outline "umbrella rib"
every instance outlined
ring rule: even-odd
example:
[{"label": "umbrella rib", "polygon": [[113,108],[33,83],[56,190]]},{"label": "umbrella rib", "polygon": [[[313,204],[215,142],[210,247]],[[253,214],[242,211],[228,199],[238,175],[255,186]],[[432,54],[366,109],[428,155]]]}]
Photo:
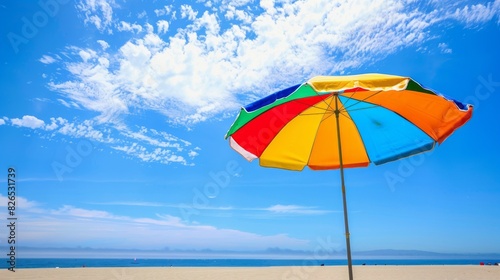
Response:
[{"label": "umbrella rib", "polygon": [[325,113],[327,110],[325,110],[325,112],[313,113],[306,113],[308,114],[302,113],[298,115],[302,116],[317,115],[324,115]]},{"label": "umbrella rib", "polygon": [[[327,112],[330,112],[327,117],[322,119],[321,122],[325,120],[331,116],[333,115],[333,111],[327,110],[330,108],[334,108],[330,106],[332,105],[328,103],[324,100],[322,100],[328,107],[327,109],[323,108],[313,105],[310,106],[319,109],[324,110],[323,112],[313,113],[306,113],[308,114],[301,113],[300,116],[317,115],[326,115]],[[330,102],[333,102],[333,98],[332,101]]]},{"label": "umbrella rib", "polygon": [[351,96],[346,96],[347,100],[348,99],[345,103],[345,105],[342,101],[341,103],[341,107],[339,109],[341,112],[345,107],[347,110],[347,103],[351,100],[353,100],[352,96],[359,90],[355,89],[357,90],[353,92],[349,95]]},{"label": "umbrella rib", "polygon": [[[376,108],[379,106],[375,105],[371,105],[373,106],[369,106],[362,108],[360,108],[349,110],[350,112],[354,111],[363,110],[374,108]],[[347,111],[343,111],[340,113],[345,112]]]},{"label": "umbrella rib", "polygon": [[[296,99],[291,101],[292,102],[297,102],[297,103],[306,105],[310,107],[320,109],[324,109],[320,107],[315,104],[311,105],[311,104],[305,102],[301,102],[300,99]],[[325,110],[325,111],[330,108],[331,109],[332,107],[323,99],[324,100],[320,100],[324,103],[329,107]],[[306,115],[305,113],[304,115]],[[319,97],[319,94],[318,95]]]},{"label": "umbrella rib", "polygon": [[[382,92],[382,89],[365,98],[361,100],[355,99],[351,97],[358,91],[353,92],[348,96],[343,95],[348,99],[345,103],[341,102],[342,106],[339,109],[339,113],[345,117],[351,119],[350,115],[349,115],[346,110],[362,102],[366,102],[370,98]],[[333,108],[331,105],[332,99],[330,103],[326,102],[326,98],[321,100],[328,108],[322,108],[316,105],[317,104],[311,105],[305,102],[301,102],[300,99],[292,100],[292,102],[296,102],[302,104],[310,106],[310,107],[324,110],[324,112],[316,113],[309,113],[305,114],[301,113],[300,116],[315,115],[319,115],[324,114],[329,111],[333,112]],[[363,110],[378,107],[375,105],[364,108],[358,108],[349,111]],[[349,100],[354,100],[357,102],[348,105]],[[330,117],[332,113],[322,120],[323,121]],[[317,92],[314,92],[319,96],[321,95]]]},{"label": "umbrella rib", "polygon": [[[325,110],[326,112],[329,108],[332,112],[333,111],[333,107],[331,106],[331,102],[330,104],[325,101],[327,98],[323,99],[322,98],[322,102],[326,105],[327,105],[327,108]],[[319,92],[315,91],[313,92],[318,96],[320,96]],[[332,92],[331,94],[330,92],[329,94],[333,96]]]},{"label": "umbrella rib", "polygon": [[348,111],[340,111],[339,113],[350,120],[352,120],[350,116],[347,112]]},{"label": "umbrella rib", "polygon": [[[300,114],[301,115],[323,115],[318,125],[318,128],[321,123],[330,117],[333,116],[333,107],[331,107],[331,103],[333,102],[334,98],[331,98],[330,103],[326,102],[325,99],[327,98],[323,99],[322,98],[322,102],[326,104],[327,108],[320,108],[319,106],[317,107],[314,105],[312,105],[313,107],[324,110],[325,111],[320,112],[320,113]],[[312,153],[312,150],[314,146],[314,145],[315,144],[311,145],[311,150],[309,151],[309,155],[307,161],[307,165],[309,166],[310,161]],[[316,129],[315,136],[316,139],[319,130],[320,129]],[[326,117],[324,116],[328,113],[329,113]]]},{"label": "umbrella rib", "polygon": [[347,97],[349,101],[350,100],[354,100],[358,101],[354,103],[349,105],[350,106],[343,106],[342,110],[343,109],[346,110],[353,106],[354,106],[362,102],[367,102],[365,101],[372,97],[382,92],[382,90],[379,90],[373,94],[363,99],[359,100],[353,98],[349,97]]},{"label": "umbrella rib", "polygon": [[326,115],[327,112],[332,112],[326,116],[327,117],[322,118],[321,122],[325,121],[325,120],[334,115],[333,112],[333,111],[329,111],[328,108],[332,109],[333,110],[333,106],[332,108],[331,104],[333,101],[335,97],[330,100],[330,103],[327,103],[327,102],[323,100],[324,102],[328,107],[327,110],[326,108],[324,113],[323,111],[323,115]]}]

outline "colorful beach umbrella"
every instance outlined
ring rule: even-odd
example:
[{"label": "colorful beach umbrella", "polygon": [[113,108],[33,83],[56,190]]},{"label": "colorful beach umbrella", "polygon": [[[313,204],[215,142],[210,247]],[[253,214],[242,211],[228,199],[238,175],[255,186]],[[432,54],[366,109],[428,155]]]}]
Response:
[{"label": "colorful beach umbrella", "polygon": [[435,144],[440,144],[456,130],[471,118],[473,107],[445,97],[423,87],[409,77],[380,74],[365,74],[348,76],[319,76],[302,83],[275,93],[242,108],[226,135],[232,148],[250,161],[258,159],[261,166],[300,171],[306,166],[313,170],[340,169],[349,275],[352,280],[352,267],[344,175],[344,168],[365,167],[372,163],[378,165],[434,149]]}]

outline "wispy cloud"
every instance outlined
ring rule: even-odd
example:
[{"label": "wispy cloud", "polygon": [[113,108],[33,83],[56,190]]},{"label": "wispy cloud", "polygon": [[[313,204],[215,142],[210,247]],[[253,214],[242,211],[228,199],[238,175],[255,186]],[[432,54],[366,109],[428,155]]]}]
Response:
[{"label": "wispy cloud", "polygon": [[150,151],[145,147],[141,145],[136,143],[129,144],[131,145],[112,146],[112,148],[118,151],[122,151],[128,155],[138,158],[142,161],[147,162],[157,162],[166,164],[175,162],[176,163],[180,163],[184,165],[187,165],[186,159],[182,156],[176,155],[170,150],[159,148],[155,148],[154,150]]},{"label": "wispy cloud", "polygon": [[[154,146],[165,148],[166,147],[170,148],[174,148],[179,151],[183,150],[181,143],[185,146],[190,146],[191,143],[180,139],[172,135],[165,132],[159,132],[154,129],[150,130],[143,126],[137,131],[133,131],[126,129],[122,130],[121,134],[132,139],[141,141],[145,142]],[[163,141],[152,137],[157,136],[167,141]],[[179,141],[180,143],[174,143]],[[147,135],[150,134],[151,136]]]},{"label": "wispy cloud", "polygon": [[80,123],[73,123],[61,117],[51,118],[51,124],[45,125],[45,129],[50,131],[54,131],[60,134],[72,137],[73,138],[86,138],[94,140],[100,142],[108,142],[112,143],[116,140],[109,136],[105,136],[102,132],[95,129],[92,121],[87,120]]},{"label": "wispy cloud", "polygon": [[74,137],[88,137],[112,144],[110,148],[128,157],[147,162],[178,163],[188,165],[199,153],[186,141],[167,134],[157,135],[151,130],[143,131],[127,124],[127,117],[137,112],[150,112],[164,116],[167,122],[188,126],[235,111],[241,105],[282,87],[302,81],[319,74],[340,74],[377,61],[403,48],[436,48],[443,53],[452,53],[451,49],[445,42],[435,43],[440,34],[433,32],[445,21],[461,22],[465,28],[473,28],[494,19],[500,25],[500,0],[471,5],[456,2],[448,5],[436,0],[424,5],[415,1],[394,0],[330,1],[260,2],[260,7],[248,7],[249,0],[224,2],[219,5],[184,4],[177,6],[169,5],[154,9],[156,30],[147,17],[127,15],[125,19],[113,10],[122,9],[114,0],[79,0],[76,6],[82,17],[84,23],[109,34],[122,30],[136,33],[132,38],[111,47],[107,40],[100,39],[83,46],[68,45],[60,54],[45,54],[38,61],[58,69],[45,76],[49,90],[58,93],[54,100],[71,110],[80,110],[92,113],[96,118],[72,123],[56,117],[46,123],[36,116],[26,115],[21,118],[4,119],[3,123]]},{"label": "wispy cloud", "polygon": [[84,218],[101,219],[105,219],[122,220],[127,218],[125,217],[120,217],[112,214],[106,211],[94,210],[90,210],[86,209],[78,208],[68,205],[64,205],[64,206],[56,210],[49,211],[50,214],[55,215],[69,216],[75,218]]},{"label": "wispy cloud", "polygon": [[[37,210],[38,212],[38,208],[36,208],[40,205],[37,202],[31,201],[28,200],[23,197],[17,196],[16,198],[16,202],[24,209],[28,209],[29,211],[33,211],[33,209]],[[4,196],[1,193],[0,196],[0,204],[3,205],[7,205],[9,200],[8,201],[8,197]]]},{"label": "wispy cloud", "polygon": [[[173,35],[163,39],[158,36],[168,31],[171,24],[163,19],[157,21],[157,34],[151,25],[140,18],[133,24],[123,21],[116,25],[116,29],[138,32],[141,36],[125,42],[116,52],[108,52],[106,48],[95,50],[96,56],[65,64],[64,68],[73,76],[68,81],[57,77],[48,85],[52,90],[62,93],[67,101],[74,102],[83,108],[100,114],[98,119],[104,122],[118,120],[133,109],[150,110],[163,114],[169,121],[188,125],[206,120],[220,113],[236,109],[240,103],[268,93],[287,84],[294,84],[314,75],[340,73],[374,62],[400,49],[420,45],[440,35],[431,33],[431,28],[447,20],[458,20],[467,26],[488,21],[498,16],[500,0],[470,6],[429,4],[436,5],[434,9],[425,7],[413,1],[346,1],[341,3],[327,0],[318,2],[302,1],[278,4],[271,1],[262,1],[260,9],[248,9],[245,5],[248,1],[224,3],[217,7],[208,5],[203,9],[187,4],[176,7],[170,5],[154,11],[158,17],[179,13],[180,19],[170,19],[180,26]],[[81,1],[79,6],[88,21],[99,14],[101,24],[95,24],[98,29],[111,27],[113,1]],[[231,20],[234,24],[222,26],[222,20]]]},{"label": "wispy cloud", "polygon": [[[93,246],[100,246],[110,248],[133,249],[160,249],[167,247],[181,249],[203,249],[208,248],[218,250],[262,250],[272,247],[302,249],[307,248],[308,241],[289,237],[285,234],[269,235],[262,235],[233,229],[219,228],[209,225],[196,225],[184,223],[179,217],[159,213],[150,217],[132,217],[96,209],[87,209],[70,205],[64,205],[56,209],[40,208],[38,204],[18,196],[19,203],[23,205],[22,211],[17,214],[19,218],[23,220],[23,243],[27,246],[34,244],[44,244],[48,247],[67,247],[86,246],[91,239]],[[7,198],[0,194],[0,203],[6,205]]]},{"label": "wispy cloud", "polygon": [[51,56],[47,55],[43,55],[41,59],[40,57],[40,62],[46,64],[50,64],[56,62],[56,59]]},{"label": "wispy cloud", "polygon": [[118,24],[117,29],[120,31],[128,31],[136,33],[140,32],[143,30],[142,26],[134,23],[134,24],[129,23],[124,21],[122,21]]},{"label": "wispy cloud", "polygon": [[48,139],[57,136],[65,136],[71,139],[87,139],[113,150],[121,152],[125,155],[146,162],[156,162],[165,164],[178,163],[184,165],[193,165],[192,160],[199,154],[195,151],[200,149],[193,147],[191,143],[166,132],[153,129],[149,129],[143,126],[136,130],[123,126],[106,126],[92,120],[86,120],[82,122],[71,122],[61,117],[50,118],[50,122],[46,122],[33,116],[26,115],[21,118],[5,119],[0,119],[3,123],[35,130]]},{"label": "wispy cloud", "polygon": [[497,24],[500,24],[500,0],[495,0],[494,2],[480,3],[473,5],[467,5],[461,8],[456,9],[452,16],[458,20],[466,23],[470,27],[476,26],[483,23],[491,20],[495,18],[497,19]]},{"label": "wispy cloud", "polygon": [[165,6],[161,9],[155,9],[154,12],[158,17],[162,16],[169,15],[171,14],[174,8],[173,5],[168,5],[166,6]]},{"label": "wispy cloud", "polygon": [[446,43],[439,43],[438,46],[442,53],[450,54],[452,53],[452,49],[450,48],[449,47]]},{"label": "wispy cloud", "polygon": [[102,40],[97,40],[97,42],[101,47],[104,51],[105,50],[110,47],[109,46],[109,45],[106,41]]},{"label": "wispy cloud", "polygon": [[[103,205],[128,206],[151,207],[156,207],[175,208],[179,209],[183,208],[187,208],[191,207],[190,205],[183,203],[174,204],[170,203],[149,202],[143,201],[113,201],[115,202],[110,202],[90,203],[88,204]],[[260,211],[263,210],[258,208],[252,209],[247,209],[249,208],[241,209],[237,209],[233,207],[229,206],[212,206],[206,205],[208,206],[197,206],[196,209],[199,210],[206,210],[225,211],[236,210],[234,211],[249,210],[256,210]]]},{"label": "wispy cloud", "polygon": [[102,31],[106,30],[111,31],[109,28],[111,25],[113,18],[113,9],[116,5],[115,0],[82,0],[77,3],[76,7],[83,15],[85,18],[83,22],[93,24],[98,30]]},{"label": "wispy cloud", "polygon": [[[233,212],[234,215],[239,215],[238,212],[255,213],[259,214],[266,213],[272,215],[295,215],[293,216],[302,215],[326,215],[335,211],[318,209],[319,207],[295,205],[282,205],[278,204],[267,207],[240,208],[231,206],[202,206],[196,207],[197,210],[229,211]],[[183,204],[173,204],[153,202],[135,201],[115,201],[117,202],[95,203],[91,204],[105,205],[128,206],[162,207],[173,208],[181,208],[190,207],[189,205]],[[203,215],[210,215],[210,213],[206,213]]]},{"label": "wispy cloud", "polygon": [[115,202],[93,203],[89,203],[89,204],[100,205],[105,205],[124,206],[130,206],[149,207],[178,207],[178,205],[173,204],[169,204],[153,202],[130,201],[117,201]]},{"label": "wispy cloud", "polygon": [[333,211],[320,210],[315,207],[308,207],[296,205],[282,205],[278,204],[264,209],[273,213],[282,214],[289,214],[310,215],[321,215],[326,214],[331,212]]}]

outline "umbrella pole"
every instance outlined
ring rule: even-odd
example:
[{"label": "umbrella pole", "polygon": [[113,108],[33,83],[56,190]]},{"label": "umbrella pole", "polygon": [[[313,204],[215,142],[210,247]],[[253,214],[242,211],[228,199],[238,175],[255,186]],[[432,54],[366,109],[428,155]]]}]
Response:
[{"label": "umbrella pole", "polygon": [[343,208],[345,227],[346,245],[348,264],[349,280],[353,280],[352,263],[351,255],[350,240],[350,236],[348,222],[347,204],[346,199],[346,193],[344,179],[344,173],[342,153],[341,139],[340,135],[339,116],[340,112],[338,108],[338,95],[339,94],[335,93],[335,111],[337,130],[337,135],[339,155],[340,171],[343,200]]}]

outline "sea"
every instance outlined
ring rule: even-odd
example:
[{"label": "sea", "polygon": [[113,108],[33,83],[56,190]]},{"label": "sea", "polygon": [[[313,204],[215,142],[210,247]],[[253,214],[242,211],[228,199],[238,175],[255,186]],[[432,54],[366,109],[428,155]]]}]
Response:
[{"label": "sea", "polygon": [[[68,258],[18,258],[15,264],[15,269],[28,268],[58,268],[105,267],[259,267],[282,266],[343,266],[347,265],[347,260],[342,260],[293,259],[291,260],[267,259],[140,259],[136,258],[132,259],[128,259]],[[496,259],[424,259],[354,259],[353,265],[438,265],[498,265],[500,260]],[[0,264],[0,268],[6,269],[10,266],[7,259],[3,258]]]}]

